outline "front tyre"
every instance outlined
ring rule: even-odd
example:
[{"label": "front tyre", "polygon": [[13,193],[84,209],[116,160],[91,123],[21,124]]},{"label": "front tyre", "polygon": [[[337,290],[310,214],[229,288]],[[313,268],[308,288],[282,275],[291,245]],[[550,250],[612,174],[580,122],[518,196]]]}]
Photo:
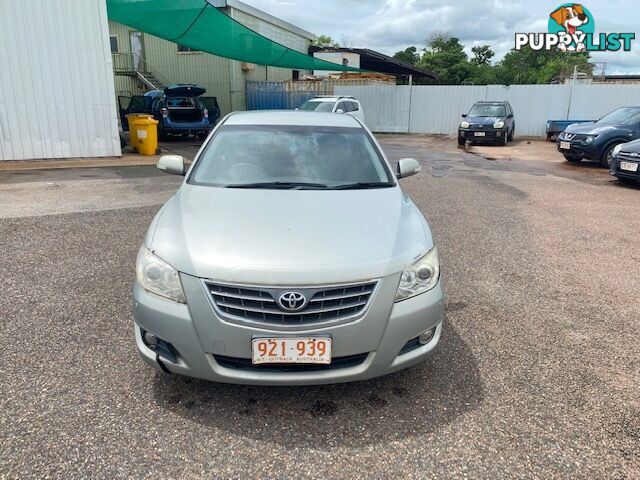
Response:
[{"label": "front tyre", "polygon": [[464,146],[466,143],[466,139],[462,137],[458,136],[458,145],[460,146]]},{"label": "front tyre", "polygon": [[611,145],[610,145],[605,149],[600,158],[599,163],[601,167],[606,168],[610,168],[611,165],[613,161],[613,152],[614,148],[620,143],[615,143]]}]

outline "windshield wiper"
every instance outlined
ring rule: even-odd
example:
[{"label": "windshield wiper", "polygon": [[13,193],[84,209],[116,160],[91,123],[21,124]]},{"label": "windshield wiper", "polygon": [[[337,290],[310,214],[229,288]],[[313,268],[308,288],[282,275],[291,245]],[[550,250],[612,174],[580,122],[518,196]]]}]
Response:
[{"label": "windshield wiper", "polygon": [[307,189],[326,189],[329,187],[325,184],[300,182],[284,182],[276,181],[274,182],[259,182],[239,184],[233,184],[225,185],[225,188],[250,189],[296,189],[300,190]]},{"label": "windshield wiper", "polygon": [[361,189],[365,189],[384,188],[394,186],[390,183],[386,182],[358,182],[354,183],[346,184],[332,186],[331,189],[338,190]]}]

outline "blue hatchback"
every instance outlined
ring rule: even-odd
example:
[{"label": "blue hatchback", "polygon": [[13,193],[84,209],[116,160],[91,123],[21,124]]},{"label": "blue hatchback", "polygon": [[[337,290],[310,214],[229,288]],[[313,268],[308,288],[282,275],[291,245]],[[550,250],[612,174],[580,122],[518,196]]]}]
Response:
[{"label": "blue hatchback", "polygon": [[640,138],[640,107],[621,107],[604,116],[595,122],[569,125],[557,138],[557,148],[569,162],[579,162],[584,159],[598,162],[603,167],[610,167],[614,157],[614,149],[618,145]]},{"label": "blue hatchback", "polygon": [[[126,121],[126,114],[133,113],[150,113],[158,122],[158,132],[160,137],[166,137],[170,135],[178,135],[193,134],[203,139],[215,124],[221,114],[216,97],[204,97],[205,89],[193,84],[174,84],[165,88],[164,91],[156,90],[148,92],[141,96],[128,97],[120,100],[123,130],[128,130],[128,125]],[[123,103],[127,101],[128,98],[128,104],[123,109]]]}]

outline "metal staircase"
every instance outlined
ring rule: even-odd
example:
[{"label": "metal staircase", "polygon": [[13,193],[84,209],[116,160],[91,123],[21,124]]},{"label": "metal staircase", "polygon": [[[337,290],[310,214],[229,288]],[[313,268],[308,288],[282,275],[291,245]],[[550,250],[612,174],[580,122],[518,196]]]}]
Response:
[{"label": "metal staircase", "polygon": [[132,53],[112,53],[112,60],[114,74],[119,75],[134,77],[141,81],[149,90],[164,90],[169,84],[157,71],[143,59]]}]

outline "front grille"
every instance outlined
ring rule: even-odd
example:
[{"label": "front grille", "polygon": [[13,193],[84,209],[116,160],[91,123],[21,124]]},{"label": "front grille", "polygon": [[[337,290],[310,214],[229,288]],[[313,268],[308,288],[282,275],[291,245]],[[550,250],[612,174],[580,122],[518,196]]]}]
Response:
[{"label": "front grille", "polygon": [[[263,323],[271,325],[294,326],[340,321],[359,316],[365,311],[374,293],[377,284],[375,280],[366,283],[316,288],[281,288],[253,287],[221,284],[205,282],[217,311],[223,316],[231,319]],[[277,301],[284,292],[301,292],[309,301],[301,310],[294,312],[288,312],[281,308]]]},{"label": "front grille", "polygon": [[636,152],[634,156],[634,154],[630,152],[625,152],[621,151],[618,155],[618,158],[623,160],[625,161],[640,162],[640,158]]},{"label": "front grille", "polygon": [[330,364],[264,364],[256,365],[252,364],[252,360],[248,358],[241,358],[213,355],[216,362],[222,367],[232,369],[250,371],[273,372],[305,372],[351,368],[360,365],[366,360],[368,353],[354,355],[334,358]]}]

